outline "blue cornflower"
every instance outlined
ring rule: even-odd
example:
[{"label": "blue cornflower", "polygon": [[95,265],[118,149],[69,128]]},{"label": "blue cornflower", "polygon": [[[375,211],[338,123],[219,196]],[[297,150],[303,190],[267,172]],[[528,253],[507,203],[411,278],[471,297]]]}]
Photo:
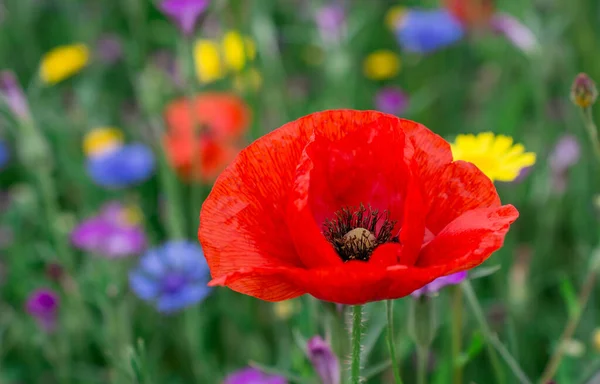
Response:
[{"label": "blue cornflower", "polygon": [[155,158],[150,148],[143,144],[138,143],[121,146],[113,150],[89,157],[87,161],[87,169],[90,176],[94,182],[103,187],[113,188],[126,187],[143,181],[149,178],[152,174],[155,167]]},{"label": "blue cornflower", "polygon": [[209,279],[209,270],[201,247],[194,243],[186,241],[173,241],[148,251],[143,255],[137,268],[130,273],[129,280],[132,290],[142,299],[154,304],[159,312],[171,313],[197,303],[204,299],[212,289],[207,286]]},{"label": "blue cornflower", "polygon": [[447,9],[423,10],[410,9],[404,16],[396,28],[396,35],[401,47],[407,51],[418,53],[429,53],[453,44],[463,38],[465,32],[463,27],[459,21]]},{"label": "blue cornflower", "polygon": [[2,169],[8,162],[10,158],[10,153],[7,145],[5,141],[0,140],[0,169]]}]

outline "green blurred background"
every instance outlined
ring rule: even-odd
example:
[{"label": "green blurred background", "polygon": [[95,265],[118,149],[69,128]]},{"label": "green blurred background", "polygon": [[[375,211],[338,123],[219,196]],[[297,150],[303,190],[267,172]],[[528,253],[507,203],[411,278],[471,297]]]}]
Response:
[{"label": "green blurred background", "polygon": [[[593,199],[600,190],[594,156],[576,107],[569,102],[570,85],[579,71],[600,80],[600,2],[593,0],[498,0],[497,8],[518,18],[533,31],[540,43],[540,51],[527,55],[501,37],[477,32],[451,47],[429,55],[405,54],[383,21],[390,6],[438,7],[438,1],[346,0],[348,39],[325,49],[314,21],[314,12],[326,2],[314,0],[214,0],[197,36],[217,37],[232,28],[255,39],[257,55],[252,65],[262,74],[262,87],[241,93],[254,112],[248,142],[293,119],[318,110],[338,108],[374,109],[374,94],[384,85],[397,85],[407,92],[411,102],[402,117],[416,120],[451,141],[456,134],[489,131],[512,136],[538,155],[536,165],[521,183],[496,183],[503,202],[514,204],[522,214],[508,235],[505,244],[484,266],[500,266],[498,273],[472,282],[493,329],[530,378],[538,378],[568,318],[577,309],[576,298],[598,243],[598,211]],[[127,271],[136,261],[110,261],[79,254],[70,272],[77,286],[61,291],[60,331],[50,335],[39,331],[23,307],[32,289],[53,284],[45,273],[46,264],[56,257],[36,186],[24,166],[14,159],[0,174],[0,189],[13,197],[0,216],[0,226],[12,229],[13,237],[0,251],[4,274],[0,278],[0,383],[138,383],[141,374],[147,383],[218,383],[224,375],[253,361],[317,382],[298,342],[323,331],[324,319],[334,316],[327,307],[306,296],[294,301],[292,315],[278,316],[276,306],[220,288],[199,305],[174,316],[162,316],[127,290]],[[166,236],[159,209],[160,185],[157,177],[124,191],[106,191],[96,187],[85,174],[81,137],[94,126],[117,126],[131,139],[152,142],[147,115],[160,116],[166,102],[185,92],[158,75],[154,64],[157,51],[179,56],[187,43],[153,3],[142,0],[4,0],[0,5],[0,68],[14,70],[27,93],[34,118],[50,144],[60,214],[53,222],[66,236],[76,222],[96,211],[103,201],[118,199],[139,203],[145,218],[144,224],[151,244],[159,244]],[[82,42],[92,48],[107,33],[121,40],[123,57],[112,65],[93,59],[80,74],[53,87],[42,86],[36,74],[43,54],[58,45]],[[557,383],[586,383],[600,367],[600,342],[593,337],[599,325],[598,297],[595,289],[557,376]],[[474,318],[465,306],[463,331],[465,350],[472,347],[465,366],[465,383],[493,383],[490,365]],[[443,291],[437,299],[440,326],[433,350],[432,383],[450,383],[450,294]],[[555,191],[547,158],[559,138],[567,133],[578,137],[582,159],[569,170],[565,191]],[[402,59],[402,71],[392,79],[376,82],[363,76],[362,59],[377,49],[393,49]],[[385,311],[382,303],[369,304],[367,340],[372,344],[366,366],[374,367],[388,359],[383,333]],[[406,383],[414,382],[414,350],[406,329],[408,298],[396,303],[397,333]],[[14,144],[20,133],[7,118],[0,121],[0,134]],[[198,211],[184,203],[189,238],[194,241]],[[228,78],[208,85],[194,84],[196,90],[233,88]],[[385,363],[383,371],[372,376],[368,383],[392,383],[390,372]],[[140,88],[153,110],[140,113]],[[518,382],[506,368],[507,383]],[[187,197],[190,187],[180,182]]]}]

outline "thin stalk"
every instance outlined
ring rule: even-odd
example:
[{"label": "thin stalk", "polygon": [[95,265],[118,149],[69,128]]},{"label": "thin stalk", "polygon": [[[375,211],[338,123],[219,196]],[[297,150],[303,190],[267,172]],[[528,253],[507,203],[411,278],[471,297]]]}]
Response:
[{"label": "thin stalk", "polygon": [[[597,276],[598,268],[594,265],[588,272],[578,297],[578,303],[577,310],[569,319],[559,339],[558,345],[545,368],[540,379],[540,383],[545,384],[551,380],[554,376],[559,367],[565,352],[564,349],[565,342],[572,337],[579,324],[580,320],[594,287]],[[589,106],[588,108],[580,108],[581,115],[586,129],[592,142],[596,158],[600,163],[600,143],[598,139],[598,130],[592,115],[592,110]]]},{"label": "thin stalk", "polygon": [[351,384],[360,384],[361,356],[361,347],[362,325],[362,319],[363,309],[361,305],[354,305],[353,308],[352,321],[351,338],[352,346],[351,369]]},{"label": "thin stalk", "polygon": [[[183,216],[179,185],[173,170],[169,167],[166,153],[162,146],[158,146],[159,156],[158,162],[160,169],[158,174],[161,185],[165,195],[165,201],[167,221],[167,233],[172,240],[185,238],[185,224],[183,221]],[[160,118],[154,118],[150,120],[150,124],[157,137],[160,137],[160,133],[163,129]]]},{"label": "thin stalk", "polygon": [[193,50],[194,39],[186,38],[183,42],[180,57],[180,66],[185,78],[185,86],[184,88],[193,127],[192,144],[192,176],[191,207],[195,215],[192,219],[192,233],[196,232],[198,225],[198,215],[203,201],[204,187],[201,175],[202,174],[201,131],[200,118],[197,113],[195,105],[196,90],[196,80],[193,67],[194,63]]},{"label": "thin stalk", "polygon": [[427,347],[417,346],[417,384],[427,384],[427,372],[428,354],[429,352]]},{"label": "thin stalk", "polygon": [[386,306],[388,327],[388,336],[387,340],[388,344],[391,361],[392,370],[396,384],[403,384],[401,377],[399,365],[397,358],[395,344],[393,322],[393,300],[386,300]]},{"label": "thin stalk", "polygon": [[568,321],[559,339],[557,348],[555,350],[542,374],[540,381],[541,384],[545,384],[551,381],[559,367],[564,355],[566,341],[572,338],[575,331],[581,319],[583,313],[595,284],[597,273],[596,268],[591,268],[586,277],[577,301],[577,310]]},{"label": "thin stalk", "polygon": [[530,380],[504,346],[492,332],[487,322],[482,308],[476,296],[472,286],[469,280],[465,280],[460,284],[469,303],[486,341],[486,346],[493,368],[496,381],[501,384],[506,383],[505,375],[497,355],[495,350],[497,350],[510,368],[512,372],[521,384],[531,384]]},{"label": "thin stalk", "polygon": [[462,289],[458,286],[451,287],[452,293],[451,314],[452,318],[451,325],[451,348],[453,372],[453,384],[463,384],[463,365],[456,364],[460,357],[462,348],[462,331],[463,321],[462,314],[464,306],[463,301],[463,294]]},{"label": "thin stalk", "polygon": [[594,122],[592,115],[592,110],[589,106],[588,108],[580,108],[581,115],[584,122],[584,125],[589,136],[592,142],[595,156],[598,161],[600,161],[600,142],[598,139],[598,130]]}]

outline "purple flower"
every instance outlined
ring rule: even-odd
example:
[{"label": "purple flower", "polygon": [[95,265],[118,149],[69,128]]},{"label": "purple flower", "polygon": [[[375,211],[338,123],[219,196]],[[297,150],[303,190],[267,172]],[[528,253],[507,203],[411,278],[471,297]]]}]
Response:
[{"label": "purple flower", "polygon": [[28,104],[24,94],[13,72],[9,71],[0,71],[0,94],[4,99],[4,101],[8,106],[13,114],[20,119],[29,119],[30,116]]},{"label": "purple flower", "polygon": [[537,51],[539,48],[539,44],[535,36],[529,28],[528,28],[517,19],[510,15],[502,13],[496,13],[491,20],[491,26],[493,30],[504,35],[512,44],[526,53],[531,53]]},{"label": "purple flower", "polygon": [[338,41],[342,35],[345,24],[345,11],[342,5],[334,3],[319,8],[316,13],[315,18],[321,37],[325,41]]},{"label": "purple flower", "polygon": [[255,368],[251,368],[249,367],[235,372],[227,376],[222,384],[287,384],[287,380],[283,377],[279,376],[268,375]]},{"label": "purple flower", "polygon": [[209,270],[202,249],[195,243],[184,241],[172,241],[146,252],[140,260],[139,266],[129,274],[129,280],[131,288],[141,299],[153,303],[159,312],[166,313],[172,313],[202,301],[212,289],[207,286],[209,279]]},{"label": "purple flower", "polygon": [[467,278],[467,271],[457,272],[457,273],[446,276],[441,277],[436,279],[425,286],[411,293],[414,298],[418,298],[423,295],[431,295],[437,293],[439,290],[448,285],[455,285],[460,283]]},{"label": "purple flower", "polygon": [[448,46],[462,39],[465,32],[464,28],[460,22],[447,9],[423,10],[410,9],[405,15],[400,23],[396,28],[396,36],[402,48],[409,52],[422,53],[429,53]]},{"label": "purple flower", "polygon": [[209,4],[209,0],[164,0],[159,4],[159,9],[176,23],[184,35],[189,36],[193,34],[198,20],[202,13],[205,11]]},{"label": "purple flower", "polygon": [[57,313],[60,301],[59,297],[54,291],[47,289],[39,289],[31,293],[26,303],[26,311],[35,318],[41,328],[47,332],[53,332],[56,328]]},{"label": "purple flower", "polygon": [[396,87],[385,87],[380,89],[376,95],[375,100],[376,109],[382,112],[391,114],[398,115],[402,114],[406,109],[408,105],[408,98],[407,94],[400,89]]},{"label": "purple flower", "polygon": [[146,237],[141,227],[127,221],[125,208],[120,203],[109,203],[103,207],[99,215],[86,220],[81,223],[75,228],[71,234],[71,240],[74,246],[85,251],[109,258],[120,258],[140,253],[146,248]]},{"label": "purple flower", "polygon": [[322,384],[341,384],[341,374],[339,361],[333,352],[329,344],[319,336],[315,336],[307,342],[308,357],[320,379]]},{"label": "purple flower", "polygon": [[99,185],[108,188],[121,188],[136,184],[144,181],[150,177],[154,171],[155,165],[155,161],[154,156],[150,148],[145,145],[140,143],[121,146],[112,151],[104,152],[96,156],[89,157],[86,164],[88,173],[94,182]]},{"label": "purple flower", "polygon": [[548,161],[551,172],[551,180],[553,188],[557,193],[563,193],[567,186],[567,173],[568,169],[579,161],[580,157],[580,146],[576,138],[570,135],[565,135],[560,138],[549,156]]},{"label": "purple flower", "polygon": [[100,60],[107,64],[113,64],[117,62],[122,58],[123,54],[123,49],[122,45],[121,40],[117,35],[110,34],[106,34],[99,39],[96,43],[96,51],[98,56]]}]

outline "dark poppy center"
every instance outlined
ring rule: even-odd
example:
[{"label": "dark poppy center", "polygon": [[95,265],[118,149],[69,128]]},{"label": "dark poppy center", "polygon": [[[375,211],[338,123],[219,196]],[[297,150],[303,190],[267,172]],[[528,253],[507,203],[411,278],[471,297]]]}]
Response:
[{"label": "dark poppy center", "polygon": [[325,219],[323,233],[326,239],[331,243],[342,260],[345,262],[352,260],[369,261],[374,250],[381,244],[399,241],[397,236],[394,236],[392,232],[396,222],[390,219],[390,214],[388,210],[381,212],[365,206],[361,204],[358,208],[354,207],[349,207],[343,208],[334,213],[334,219]]}]

